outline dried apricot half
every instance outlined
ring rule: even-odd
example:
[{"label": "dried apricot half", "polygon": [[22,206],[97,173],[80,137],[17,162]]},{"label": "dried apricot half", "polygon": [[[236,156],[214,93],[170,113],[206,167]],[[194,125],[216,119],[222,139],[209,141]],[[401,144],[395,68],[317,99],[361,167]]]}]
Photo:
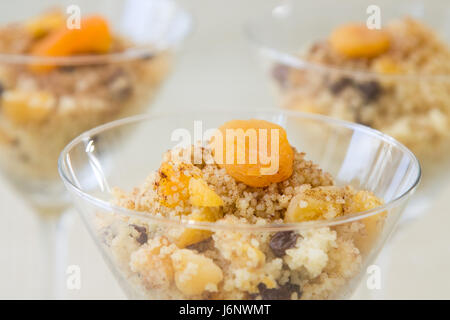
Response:
[{"label": "dried apricot half", "polygon": [[249,186],[256,187],[263,187],[286,180],[292,175],[293,167],[294,152],[288,141],[286,131],[279,125],[263,120],[252,119],[250,120],[235,120],[227,122],[219,128],[211,141],[211,145],[214,153],[214,158],[218,165],[226,169],[227,173],[235,179]]},{"label": "dried apricot half", "polygon": [[[92,53],[99,54],[106,53],[110,50],[113,40],[108,23],[105,19],[99,16],[91,16],[81,19],[80,29],[70,29],[64,25],[60,28],[50,33],[35,44],[31,50],[31,54],[38,56],[51,57],[70,56],[85,53]],[[41,65],[31,65],[33,71],[46,71],[50,70],[55,66]]]},{"label": "dried apricot half", "polygon": [[172,163],[164,162],[161,166],[158,173],[159,173],[160,178],[159,182],[157,186],[157,191],[161,198],[161,203],[165,206],[170,208],[174,208],[179,205],[183,205],[189,198],[189,194],[188,189],[191,176],[184,174],[184,166],[188,165],[183,164],[175,168]]},{"label": "dried apricot half", "polygon": [[390,36],[386,31],[377,29],[369,29],[366,25],[358,23],[349,23],[341,26],[335,29],[332,33],[329,40],[332,47],[339,53],[350,58],[372,58],[385,52],[389,49],[390,43]]}]

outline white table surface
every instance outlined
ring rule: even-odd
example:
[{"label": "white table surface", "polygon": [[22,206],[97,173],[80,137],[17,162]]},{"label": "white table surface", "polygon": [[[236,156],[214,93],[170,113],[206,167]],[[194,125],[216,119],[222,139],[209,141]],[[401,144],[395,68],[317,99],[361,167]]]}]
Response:
[{"label": "white table surface", "polygon": [[[245,107],[251,109],[274,107],[272,98],[253,50],[246,41],[242,33],[242,22],[251,14],[252,8],[258,1],[185,0],[181,2],[195,14],[196,20],[195,32],[186,45],[173,75],[162,91],[152,110],[161,111],[199,109],[229,109]],[[450,211],[447,205],[450,189],[449,183],[442,191],[430,212],[405,226],[393,236],[384,255],[378,260],[382,268],[383,290],[369,294],[357,293],[354,297],[400,299],[435,299],[450,298],[450,278],[448,274],[450,267]],[[39,225],[38,220],[30,209],[10,188],[5,181],[0,180],[0,208],[3,218],[0,229],[0,298],[42,298],[42,270],[38,262],[41,256],[38,236]],[[81,266],[81,290],[67,290],[62,297],[73,299],[121,299],[125,298],[99,254],[77,214],[72,212],[73,223],[70,229],[68,264]]]}]

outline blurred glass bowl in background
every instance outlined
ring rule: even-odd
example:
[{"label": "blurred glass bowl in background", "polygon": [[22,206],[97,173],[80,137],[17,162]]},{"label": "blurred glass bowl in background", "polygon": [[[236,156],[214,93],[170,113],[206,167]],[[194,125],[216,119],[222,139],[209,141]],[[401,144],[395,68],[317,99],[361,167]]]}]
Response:
[{"label": "blurred glass bowl in background", "polygon": [[[33,53],[33,49],[42,37],[43,29],[54,20],[66,19],[66,8],[73,7],[73,1],[42,1],[32,4],[28,1],[18,1],[8,4],[9,16],[15,21],[1,21],[0,32],[0,79],[1,89],[0,130],[0,167],[3,173],[34,207],[44,214],[56,214],[67,204],[64,189],[57,176],[57,158],[63,147],[72,139],[86,130],[116,119],[144,112],[150,105],[172,67],[174,55],[191,29],[191,16],[173,1],[160,1],[124,0],[120,1],[77,1],[76,5],[81,11],[81,19],[96,14],[107,21],[112,35],[112,47],[107,54],[80,54],[65,56],[39,56]],[[46,16],[45,12],[50,9],[55,14]],[[68,47],[81,40],[65,43]],[[29,8],[24,14],[23,7]],[[102,41],[96,37],[94,41]]]},{"label": "blurred glass bowl in background", "polygon": [[[380,1],[376,4],[380,9],[382,25],[389,34],[391,48],[377,56],[369,58],[350,58],[338,53],[329,39],[330,35],[339,26],[356,22],[364,23],[369,16],[367,9],[371,3],[364,1],[347,3],[319,0],[310,3],[286,1],[272,10],[255,16],[245,27],[250,40],[257,48],[262,59],[265,70],[274,90],[279,106],[288,109],[322,114],[370,126],[396,138],[414,152],[421,162],[423,170],[423,180],[413,204],[407,211],[406,218],[411,218],[425,212],[450,176],[450,50],[448,46],[450,35],[448,26],[450,5],[443,1]],[[353,37],[348,35],[345,41]],[[362,37],[369,38],[371,34]]]}]

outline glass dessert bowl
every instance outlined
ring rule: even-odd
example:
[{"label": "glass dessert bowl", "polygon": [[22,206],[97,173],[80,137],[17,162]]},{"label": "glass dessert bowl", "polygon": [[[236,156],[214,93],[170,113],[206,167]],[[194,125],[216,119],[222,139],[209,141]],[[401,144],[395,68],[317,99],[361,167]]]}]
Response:
[{"label": "glass dessert bowl", "polygon": [[[278,111],[256,112],[139,116],[110,123],[84,133],[69,144],[61,154],[59,162],[60,174],[92,236],[122,287],[130,298],[166,299],[341,299],[349,296],[393,229],[420,178],[420,166],[414,155],[405,147],[388,136],[363,126],[312,114]],[[117,138],[130,131],[134,133],[119,145]],[[229,129],[238,135],[227,143]]]},{"label": "glass dessert bowl", "polygon": [[[76,10],[60,6],[61,2],[55,1],[56,8],[49,9],[48,4],[33,5],[27,13],[36,9],[35,15],[12,22],[4,22],[0,28],[0,75],[1,99],[0,122],[0,164],[3,173],[24,196],[43,214],[58,214],[67,202],[57,172],[57,159],[64,146],[82,132],[106,122],[143,112],[151,103],[161,84],[166,78],[172,66],[174,53],[190,30],[190,16],[171,1],[117,1],[112,8],[107,2],[79,1],[76,6],[81,12],[78,29]],[[30,7],[27,1],[14,2],[16,8]],[[17,13],[14,18],[21,17],[24,13]]]},{"label": "glass dessert bowl", "polygon": [[[357,4],[338,4],[323,0],[308,4],[288,2],[251,20],[247,26],[248,36],[257,47],[263,59],[265,70],[272,84],[278,103],[282,108],[322,114],[369,126],[397,139],[414,152],[421,162],[424,176],[415,205],[407,212],[410,217],[425,211],[448,178],[450,159],[450,49],[448,45],[450,38],[443,8],[449,6],[440,2],[410,1],[381,1],[377,4],[381,11],[382,23],[381,29],[369,29],[365,23],[370,18],[367,10],[369,2],[361,1]],[[335,13],[331,16],[323,14],[323,7]]]}]

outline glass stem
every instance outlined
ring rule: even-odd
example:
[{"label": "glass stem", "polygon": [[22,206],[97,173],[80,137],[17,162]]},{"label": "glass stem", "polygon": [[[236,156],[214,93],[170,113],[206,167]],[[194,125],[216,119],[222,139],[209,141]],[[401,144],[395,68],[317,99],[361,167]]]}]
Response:
[{"label": "glass stem", "polygon": [[55,214],[44,216],[41,220],[41,227],[42,257],[42,267],[45,275],[42,279],[42,293],[44,299],[64,299],[66,291],[65,280],[65,275],[67,267],[68,235],[68,231],[71,220],[70,210],[59,214]]}]

